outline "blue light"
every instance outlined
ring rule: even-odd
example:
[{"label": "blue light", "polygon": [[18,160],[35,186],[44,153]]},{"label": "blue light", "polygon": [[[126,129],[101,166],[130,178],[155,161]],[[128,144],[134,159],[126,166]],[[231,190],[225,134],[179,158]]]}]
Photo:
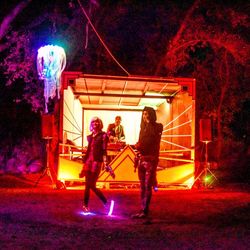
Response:
[{"label": "blue light", "polygon": [[86,216],[90,216],[97,215],[95,213],[91,212],[83,212],[83,211],[79,213],[82,215]]},{"label": "blue light", "polygon": [[61,47],[52,45],[48,45],[40,48],[39,48],[37,56],[37,68],[39,79],[44,80],[44,87],[45,109],[45,113],[49,112],[48,111],[47,106],[50,97],[52,99],[56,96],[60,99],[61,82],[60,79],[62,73],[66,66],[66,55],[64,49]]}]

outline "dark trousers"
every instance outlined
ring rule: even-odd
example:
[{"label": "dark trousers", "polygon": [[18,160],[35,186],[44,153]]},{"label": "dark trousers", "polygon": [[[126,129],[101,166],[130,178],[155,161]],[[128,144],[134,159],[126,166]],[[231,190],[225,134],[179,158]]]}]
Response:
[{"label": "dark trousers", "polygon": [[138,174],[140,182],[140,189],[141,203],[142,209],[146,215],[149,211],[149,205],[151,200],[152,194],[152,187],[155,181],[156,170],[156,166],[155,162],[151,161],[141,161],[138,167]]},{"label": "dark trousers", "polygon": [[96,183],[99,175],[99,172],[92,172],[88,170],[87,172],[86,170],[86,177],[85,175],[86,180],[84,196],[84,205],[87,206],[88,206],[89,199],[90,195],[90,189],[99,197],[104,204],[106,204],[107,200],[101,191],[101,190],[96,187]]}]

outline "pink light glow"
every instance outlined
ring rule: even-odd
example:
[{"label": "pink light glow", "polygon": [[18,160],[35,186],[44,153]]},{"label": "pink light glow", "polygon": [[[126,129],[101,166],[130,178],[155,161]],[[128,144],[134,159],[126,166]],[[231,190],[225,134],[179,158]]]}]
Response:
[{"label": "pink light glow", "polygon": [[111,203],[109,211],[108,216],[111,216],[113,212],[114,206],[114,200],[111,200]]}]

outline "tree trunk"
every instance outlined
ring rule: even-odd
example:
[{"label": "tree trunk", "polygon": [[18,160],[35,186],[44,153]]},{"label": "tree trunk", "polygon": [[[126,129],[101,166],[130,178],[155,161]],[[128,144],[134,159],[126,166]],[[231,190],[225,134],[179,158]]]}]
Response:
[{"label": "tree trunk", "polygon": [[[224,63],[220,68],[220,73],[221,79],[223,82],[223,78],[225,82],[224,85],[222,82],[221,86],[221,93],[217,111],[217,118],[218,116],[217,123],[217,137],[218,141],[217,142],[217,146],[216,155],[217,161],[221,161],[222,150],[223,146],[222,141],[223,143],[222,129],[221,125],[222,121],[222,116],[223,104],[225,97],[225,95],[229,87],[229,73],[227,61],[227,52],[225,52],[224,59],[225,57]],[[225,69],[224,67],[225,65]]]}]

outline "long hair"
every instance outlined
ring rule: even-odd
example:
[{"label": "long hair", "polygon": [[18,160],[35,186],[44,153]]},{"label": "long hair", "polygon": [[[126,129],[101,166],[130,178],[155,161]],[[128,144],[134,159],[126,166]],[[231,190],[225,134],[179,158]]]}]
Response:
[{"label": "long hair", "polygon": [[[143,111],[147,111],[149,115],[149,119],[150,123],[155,123],[157,119],[155,110],[151,107],[149,107],[145,106],[143,110]],[[145,122],[143,120],[143,115],[141,118],[141,126],[139,127],[143,128],[145,126]]]},{"label": "long hair", "polygon": [[149,120],[151,123],[155,123],[157,119],[156,115],[156,111],[151,107],[146,107],[148,106],[144,107],[143,111],[147,111],[149,115]]},{"label": "long hair", "polygon": [[99,121],[100,127],[99,127],[101,131],[103,128],[103,124],[102,120],[98,117],[94,117],[91,119],[90,126],[90,130],[92,133],[93,129],[92,123],[97,120]]}]

